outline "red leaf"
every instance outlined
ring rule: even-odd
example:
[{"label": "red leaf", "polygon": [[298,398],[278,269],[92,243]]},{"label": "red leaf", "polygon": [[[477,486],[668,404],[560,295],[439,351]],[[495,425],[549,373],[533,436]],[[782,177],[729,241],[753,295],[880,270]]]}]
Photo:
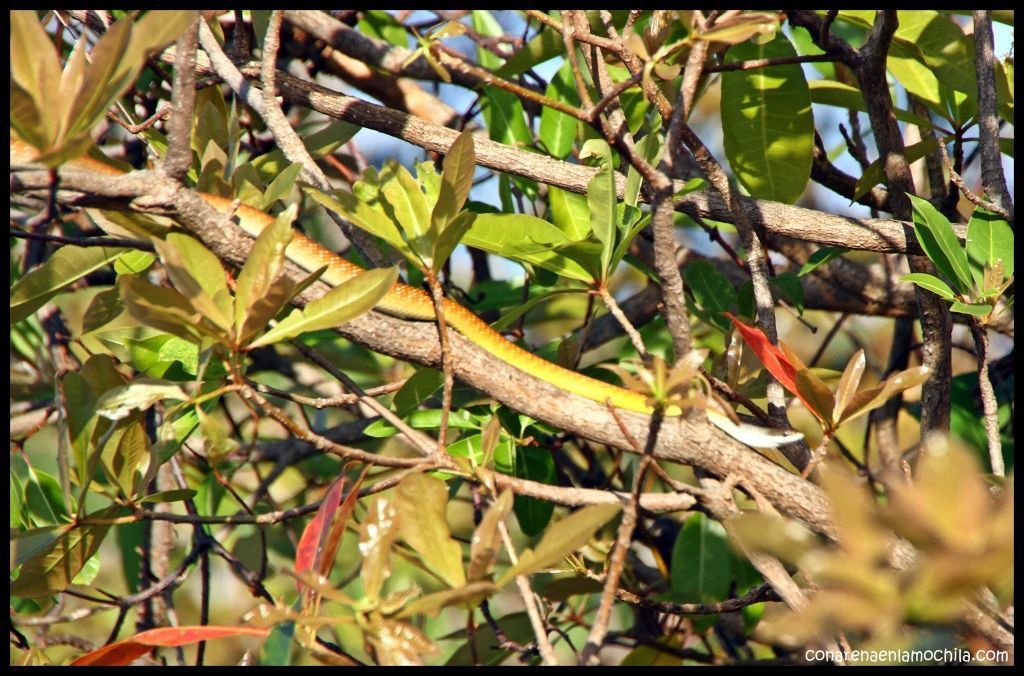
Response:
[{"label": "red leaf", "polygon": [[328,576],[333,567],[337,552],[346,529],[346,524],[354,508],[359,495],[359,489],[370,466],[367,465],[345,497],[338,509],[332,522],[319,547],[315,564],[318,573],[324,577]]},{"label": "red leaf", "polygon": [[736,319],[732,312],[721,312],[731,320],[732,324],[743,338],[743,342],[748,344],[768,371],[783,387],[797,395],[809,410],[815,411],[814,407],[804,397],[797,385],[797,368],[779,348],[772,344],[762,330],[745,324]]},{"label": "red leaf", "polygon": [[159,628],[142,632],[134,636],[82,655],[72,662],[72,666],[125,666],[157,647],[177,647],[205,640],[241,635],[265,637],[269,634],[271,628],[220,626],[184,626],[180,627]]},{"label": "red leaf", "polygon": [[[316,562],[317,555],[326,539],[329,531],[332,518],[341,502],[342,491],[347,478],[343,475],[336,480],[328,490],[316,514],[304,530],[296,549],[295,568],[297,574],[313,569]],[[301,589],[302,583],[297,580],[297,588]]]}]

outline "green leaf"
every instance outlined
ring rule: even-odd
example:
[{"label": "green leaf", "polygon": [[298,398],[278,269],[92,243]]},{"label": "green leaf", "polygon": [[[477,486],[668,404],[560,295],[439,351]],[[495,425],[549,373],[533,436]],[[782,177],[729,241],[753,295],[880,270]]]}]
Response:
[{"label": "green leaf", "polygon": [[[96,552],[110,527],[109,524],[81,526],[69,529],[64,532],[45,549],[21,565],[19,577],[10,584],[10,595],[22,598],[38,598],[61,592],[71,585],[73,579]],[[97,520],[109,519],[117,515],[120,510],[116,505],[93,513],[86,518]]]},{"label": "green leaf", "polygon": [[41,307],[60,291],[79,279],[108,264],[127,250],[119,247],[82,247],[64,246],[57,250],[47,262],[22,277],[10,290],[10,320],[12,324],[24,319]]},{"label": "green leaf", "polygon": [[[405,422],[414,429],[438,429],[440,425],[441,411],[437,409],[428,409],[426,410],[415,410],[404,417]],[[460,409],[451,411],[448,424],[449,429],[469,429],[478,430],[481,423],[465,410]],[[364,429],[363,434],[369,437],[384,438],[395,434],[398,430],[384,419],[378,419]]]},{"label": "green leaf", "polygon": [[420,185],[405,167],[395,162],[389,162],[380,173],[380,194],[383,200],[382,205],[389,218],[404,230],[413,250],[421,254],[421,250],[417,245],[417,239],[427,234],[430,228],[430,211]]},{"label": "green leaf", "polygon": [[503,315],[495,322],[490,326],[496,331],[502,331],[510,326],[514,323],[522,316],[530,311],[542,303],[547,301],[556,296],[561,295],[575,293],[585,293],[587,290],[580,288],[564,288],[562,289],[555,289],[532,297],[528,300]]},{"label": "green leaf", "polygon": [[[515,468],[514,473],[516,477],[552,485],[556,485],[556,467],[552,455],[548,450],[529,446],[517,446],[515,450]],[[514,501],[514,509],[521,531],[530,537],[540,535],[549,524],[554,510],[554,503],[526,496],[516,495]]]},{"label": "green leaf", "polygon": [[408,47],[408,34],[404,26],[400,23],[390,14],[382,10],[363,10],[361,18],[356,27],[361,33],[384,40],[398,47]]},{"label": "green leaf", "polygon": [[465,585],[465,573],[462,563],[461,547],[451,536],[446,517],[448,498],[447,487],[443,481],[420,474],[410,474],[403,479],[396,490],[394,504],[398,516],[400,534],[407,544],[420,555],[426,565],[451,587],[456,588]]},{"label": "green leaf", "polygon": [[288,339],[307,332],[337,327],[373,308],[388,292],[399,275],[396,267],[369,270],[361,273],[330,291],[322,297],[307,304],[304,309],[297,308],[276,326],[248,345],[250,349]]},{"label": "green leaf", "polygon": [[40,124],[35,128],[39,135],[25,136],[25,140],[41,149],[47,149],[56,140],[61,111],[71,101],[60,101],[58,93],[62,70],[53,43],[41,24],[34,11],[27,10],[10,11],[10,79],[13,91],[15,86],[25,94],[39,116]]},{"label": "green leaf", "polygon": [[104,458],[118,487],[125,496],[132,497],[135,492],[135,473],[144,458],[149,457],[149,440],[145,432],[144,424],[141,418],[135,418],[124,428],[124,432],[118,436],[116,445],[112,448],[112,454],[104,453]]},{"label": "green leaf", "polygon": [[453,143],[444,159],[440,193],[431,213],[430,228],[435,233],[441,233],[456,217],[461,211],[467,200],[472,184],[476,166],[475,149],[472,132],[467,130],[461,133]]},{"label": "green leaf", "polygon": [[302,169],[302,164],[296,163],[290,165],[274,178],[263,194],[262,203],[260,206],[261,210],[268,210],[277,200],[285,198],[290,193],[296,182]]},{"label": "green leaf", "polygon": [[168,234],[165,241],[155,240],[154,244],[176,289],[188,298],[191,305],[205,317],[225,332],[231,329],[231,297],[227,288],[225,272],[218,258],[196,239],[183,233],[173,232]]},{"label": "green leaf", "polygon": [[[565,159],[571,151],[576,138],[579,124],[577,119],[567,114],[546,106],[542,110],[539,130],[541,139],[546,149],[554,158]],[[552,78],[545,92],[546,97],[579,106],[580,101],[571,68],[571,64],[567,59]],[[541,35],[546,34],[558,35],[552,31],[543,31]]]},{"label": "green leaf", "polygon": [[601,504],[588,506],[577,511],[548,528],[535,549],[526,549],[520,556],[518,564],[510,568],[497,583],[500,588],[520,575],[527,576],[553,566],[566,556],[582,548],[593,536],[597,530],[613,518],[622,508],[617,504]]},{"label": "green leaf", "polygon": [[118,275],[125,274],[137,274],[145,271],[156,261],[156,257],[152,254],[144,251],[134,250],[130,250],[125,252],[114,261],[114,270]]},{"label": "green leaf", "polygon": [[204,323],[202,317],[183,295],[176,290],[154,285],[146,281],[137,275],[123,275],[118,278],[117,284],[122,303],[132,317],[140,323],[189,340],[212,333],[210,327]]},{"label": "green leaf", "polygon": [[514,147],[523,148],[531,146],[533,142],[532,134],[525,120],[525,116],[521,101],[513,94],[504,90],[489,86],[483,86],[483,103],[482,112],[491,139],[500,143]]},{"label": "green leaf", "polygon": [[795,381],[801,399],[825,425],[827,429],[834,426],[833,412],[836,405],[835,398],[828,386],[808,369],[800,369],[796,371]]},{"label": "green leaf", "polygon": [[586,197],[552,186],[548,190],[551,222],[564,233],[569,240],[574,241],[585,239],[591,233],[590,216]]},{"label": "green leaf", "polygon": [[959,301],[955,301],[950,305],[950,310],[954,312],[981,317],[987,316],[993,311],[993,306],[985,303],[978,304],[970,303],[964,303]]},{"label": "green leaf", "polygon": [[795,307],[802,316],[804,309],[803,297],[804,299],[803,288],[798,276],[790,272],[780,273],[770,281],[779,289],[783,298]]},{"label": "green leaf", "polygon": [[138,502],[146,504],[152,503],[168,503],[188,500],[193,498],[198,492],[192,489],[175,489],[173,490],[163,491],[144,496]]},{"label": "green leaf", "polygon": [[78,78],[67,72],[62,80],[61,94],[66,106],[62,124],[64,134],[69,137],[90,130],[120,94],[117,83],[110,82],[118,69],[130,41],[133,29],[131,20],[121,20],[109,28],[98,41],[89,56],[90,63],[81,70]]},{"label": "green leaf", "polygon": [[724,528],[717,522],[698,512],[687,519],[673,546],[670,580],[673,600],[686,603],[706,603],[727,599],[731,580],[731,556]]},{"label": "green leaf", "polygon": [[435,618],[443,608],[451,606],[460,606],[471,609],[498,590],[491,581],[477,580],[468,583],[458,588],[436,592],[414,600],[407,604],[395,617],[407,618],[417,615],[426,615]]},{"label": "green leaf", "polygon": [[975,279],[980,285],[982,280],[982,271],[984,267],[993,268],[997,260],[1002,262],[1004,277],[1008,279],[1014,275],[1014,239],[1013,230],[1007,222],[995,214],[978,207],[973,213],[967,229],[967,242],[966,251]]},{"label": "green leaf", "polygon": [[945,282],[935,276],[925,273],[913,273],[901,276],[901,281],[905,281],[910,282],[935,294],[948,301],[952,301],[956,298],[954,293]]},{"label": "green leaf", "polygon": [[830,261],[841,256],[850,250],[842,247],[823,247],[814,252],[808,259],[798,272],[796,276],[801,277],[826,264]]},{"label": "green leaf", "polygon": [[414,259],[415,255],[405,241],[396,224],[385,212],[382,208],[376,208],[363,199],[358,198],[351,193],[339,189],[330,195],[311,187],[305,187],[305,191],[325,208],[344,217],[358,227],[373,235],[379,237],[410,259]]},{"label": "green leaf", "polygon": [[908,195],[911,201],[916,234],[921,247],[941,272],[947,276],[959,293],[967,294],[973,285],[966,253],[948,220],[927,201],[912,195]]},{"label": "green leaf", "polygon": [[239,344],[245,344],[249,339],[265,329],[269,322],[291,298],[295,286],[281,277],[286,263],[286,250],[294,234],[291,224],[298,212],[294,204],[281,214],[259,234],[237,279],[234,312],[234,330]]},{"label": "green leaf", "polygon": [[158,402],[167,399],[184,401],[190,398],[179,385],[160,380],[148,378],[136,378],[135,380],[107,391],[96,403],[96,411],[97,415],[113,420],[124,418],[133,412],[146,410]]},{"label": "green leaf", "polygon": [[585,143],[580,153],[580,159],[584,160],[590,157],[597,157],[599,170],[588,182],[587,195],[587,203],[589,211],[591,230],[601,244],[601,274],[605,277],[611,274],[609,265],[615,246],[618,227],[617,200],[611,150],[607,142],[599,139],[591,139]]},{"label": "green leaf", "polygon": [[[794,64],[763,69],[722,73],[721,115],[726,155],[735,175],[751,195],[786,203],[794,203],[804,191],[810,176],[814,129],[810,94],[801,66]],[[780,31],[773,40],[763,45],[745,43],[731,47],[726,56],[727,63],[756,59],[790,57],[796,56],[795,50]]]},{"label": "green leaf", "polygon": [[[817,103],[862,112],[867,112],[867,106],[861,91],[856,87],[832,80],[811,80],[808,85],[812,103]],[[893,113],[897,120],[916,125],[923,130],[931,129],[933,125],[929,119],[895,107]]]},{"label": "green leaf", "polygon": [[512,78],[564,52],[565,48],[564,38],[559,32],[542,26],[537,34],[521,48],[500,68],[495,71],[495,75],[507,79]]},{"label": "green leaf", "polygon": [[965,34],[957,23],[935,11],[918,10],[908,11],[898,11],[899,25],[894,36],[894,43],[903,46],[909,51],[915,51],[934,73],[939,81],[967,95],[973,100],[977,95],[977,80],[975,68],[973,39]]},{"label": "green leaf", "polygon": [[544,220],[524,214],[478,214],[474,224],[462,239],[462,243],[488,252],[539,266],[563,276],[585,282],[592,282],[593,276],[580,263],[558,252],[558,247],[574,243],[560,229]]},{"label": "green leaf", "polygon": [[473,534],[469,570],[469,579],[474,580],[482,579],[490,573],[502,545],[499,526],[504,521],[512,507],[513,497],[511,490],[505,489],[487,510]]},{"label": "green leaf", "polygon": [[444,264],[465,235],[472,227],[477,217],[475,212],[465,211],[456,217],[442,230],[433,247],[431,264],[435,274],[439,274]]},{"label": "green leaf", "polygon": [[[343,121],[337,120],[318,131],[302,138],[303,143],[307,150],[314,159],[321,159],[333,152],[339,147],[350,140],[361,128]],[[274,178],[291,165],[281,150],[275,150],[252,160],[251,164],[256,169],[264,184],[272,182]]]},{"label": "green leaf", "polygon": [[[881,160],[875,160],[868,167],[856,183],[853,199],[857,200],[869,191],[874,186],[885,181]],[[906,147],[904,153],[908,163],[914,162],[935,152],[938,148],[938,142],[936,138],[930,137],[922,141]]]},{"label": "green leaf", "polygon": [[[660,118],[656,124],[656,128],[647,133],[636,145],[636,151],[650,166],[657,168],[663,150],[664,138],[659,132],[660,124]],[[637,206],[642,182],[642,176],[632,164],[628,168],[623,200],[626,205]]]},{"label": "green leaf", "polygon": [[403,417],[407,415],[424,401],[434,394],[443,384],[444,377],[442,372],[428,367],[421,367],[406,381],[395,395],[393,401],[393,406],[398,416]]},{"label": "green leaf", "polygon": [[731,283],[708,261],[698,260],[687,266],[684,272],[684,280],[697,302],[708,314],[708,320],[724,331],[728,330],[731,326],[729,320],[720,314],[731,309],[738,301],[737,294]]}]

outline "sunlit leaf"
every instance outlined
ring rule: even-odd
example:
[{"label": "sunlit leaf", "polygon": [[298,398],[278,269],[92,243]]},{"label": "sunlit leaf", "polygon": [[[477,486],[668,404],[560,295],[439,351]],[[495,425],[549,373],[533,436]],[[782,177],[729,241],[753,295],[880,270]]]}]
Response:
[{"label": "sunlit leaf", "polygon": [[878,386],[867,390],[861,390],[850,399],[838,424],[844,424],[881,406],[893,396],[899,393],[923,383],[932,375],[927,367],[921,366],[908,369],[889,377]]},{"label": "sunlit leaf", "polygon": [[918,241],[927,255],[941,272],[947,276],[959,293],[966,294],[972,287],[972,279],[966,254],[949,222],[930,202],[912,195],[908,195],[912,205],[915,229]]},{"label": "sunlit leaf", "polygon": [[[62,533],[49,545],[21,565],[19,577],[10,584],[10,595],[23,598],[37,598],[57,593],[66,589],[85,564],[96,552],[110,527],[109,523],[96,525],[85,525],[71,528]],[[100,521],[114,517],[120,511],[119,507],[113,506],[90,514],[85,518]]]},{"label": "sunlit leaf", "polygon": [[484,579],[489,573],[494,564],[501,546],[501,539],[498,525],[505,520],[512,506],[512,494],[510,489],[502,492],[487,510],[473,534],[468,577],[472,580]]},{"label": "sunlit leaf", "polygon": [[264,329],[268,323],[290,299],[293,286],[281,278],[286,262],[286,249],[294,234],[290,224],[296,215],[296,208],[288,208],[259,234],[236,281],[236,288],[234,326],[239,343],[244,344],[253,336]]},{"label": "sunlit leaf", "polygon": [[79,279],[111,262],[127,250],[123,248],[64,246],[57,250],[46,263],[25,275],[10,289],[10,320],[12,324],[30,315],[43,305],[57,293]]},{"label": "sunlit leaf", "polygon": [[848,404],[858,389],[866,366],[865,350],[861,349],[851,357],[841,377],[835,393],[835,403],[832,414],[832,420],[840,420]]},{"label": "sunlit leaf", "polygon": [[430,229],[437,237],[455,219],[465,204],[472,186],[476,165],[474,140],[471,131],[464,131],[453,143],[443,161],[443,172],[440,193],[431,213]]},{"label": "sunlit leaf", "polygon": [[461,546],[451,536],[446,517],[448,498],[447,488],[443,481],[421,474],[412,474],[405,477],[396,490],[394,504],[398,515],[400,531],[403,539],[419,554],[430,569],[452,587],[459,587],[465,584],[465,571],[462,564]]},{"label": "sunlit leaf", "polygon": [[952,301],[955,299],[955,294],[944,281],[932,275],[925,273],[911,273],[900,277],[901,281],[910,282],[937,295],[945,300]]},{"label": "sunlit leaf", "polygon": [[82,655],[72,662],[72,666],[126,666],[131,664],[134,660],[147,654],[157,647],[177,647],[208,640],[227,637],[242,636],[265,637],[270,633],[270,628],[263,627],[203,625],[195,626],[165,627],[142,632],[131,637],[102,647]]},{"label": "sunlit leaf", "polygon": [[975,275],[975,279],[980,281],[978,273],[984,266],[993,267],[996,261],[1002,261],[1003,276],[1007,279],[1014,276],[1014,239],[1013,230],[1006,221],[995,214],[978,207],[974,212],[968,225],[966,250],[971,268]]},{"label": "sunlit leaf", "polygon": [[582,548],[593,536],[598,529],[612,519],[620,511],[621,506],[617,504],[603,504],[588,506],[577,511],[548,528],[535,548],[526,550],[520,555],[519,562],[505,573],[497,583],[500,588],[519,575],[527,576],[553,566],[566,556]]},{"label": "sunlit leaf", "polygon": [[397,279],[398,271],[396,267],[375,269],[363,272],[328,292],[324,296],[309,303],[302,309],[297,308],[276,326],[248,345],[250,349],[288,339],[307,332],[336,327],[372,309],[391,288]]},{"label": "sunlit leaf", "polygon": [[369,599],[378,599],[384,583],[390,575],[391,546],[398,535],[398,524],[396,511],[393,505],[383,498],[376,497],[371,499],[367,515],[360,528],[359,550],[363,558],[361,573],[364,596]]},{"label": "sunlit leaf", "polygon": [[225,273],[218,258],[196,239],[183,233],[171,232],[165,241],[155,240],[154,244],[175,287],[188,298],[192,306],[222,330],[227,331],[231,328],[231,298],[227,288]]},{"label": "sunlit leaf", "polygon": [[[721,114],[725,152],[735,175],[753,196],[792,204],[803,194],[810,175],[814,130],[810,93],[800,64],[792,64],[757,70],[726,72],[722,74]],[[772,41],[765,44],[743,43],[730,48],[725,58],[728,63],[757,59],[794,57],[796,53],[783,33],[778,33]]]},{"label": "sunlit leaf", "polygon": [[115,420],[125,417],[133,411],[146,410],[158,402],[167,399],[172,399],[182,401],[189,399],[188,395],[178,385],[163,381],[146,378],[136,378],[135,380],[107,391],[99,400],[96,405],[97,414],[110,419]]}]

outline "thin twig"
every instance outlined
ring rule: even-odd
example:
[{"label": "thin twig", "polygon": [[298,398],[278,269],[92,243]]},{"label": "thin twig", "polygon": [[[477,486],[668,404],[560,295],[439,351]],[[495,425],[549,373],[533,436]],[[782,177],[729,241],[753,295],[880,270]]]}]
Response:
[{"label": "thin twig", "polygon": [[[608,290],[606,285],[602,283],[598,288],[598,293],[610,312],[616,319],[623,328],[640,357],[646,361],[649,357],[648,352],[638,331],[630,322],[623,312],[617,302]],[[581,347],[585,336],[581,336]]]},{"label": "thin twig", "polygon": [[992,212],[1009,221],[1012,220],[1010,213],[998,205],[977,195],[966,184],[963,179],[955,169],[950,161],[947,150],[944,143],[939,138],[938,147],[942,160],[949,174],[951,181],[970,202],[982,208]]},{"label": "thin twig", "polygon": [[69,245],[79,247],[120,247],[131,248],[150,252],[155,251],[154,245],[150,242],[142,240],[127,239],[115,237],[69,237],[30,232],[11,227],[9,233],[12,237]]},{"label": "thin twig", "polygon": [[976,348],[979,382],[979,387],[984,413],[984,423],[986,431],[991,468],[994,475],[1001,477],[1005,476],[1005,467],[1003,458],[998,419],[998,404],[992,383],[989,376],[988,353],[988,334],[977,317],[971,317],[969,324]]},{"label": "thin twig", "polygon": [[438,454],[444,454],[446,448],[447,430],[452,401],[452,394],[454,382],[452,357],[447,325],[444,315],[444,306],[445,300],[443,288],[433,271],[427,271],[427,279],[432,301],[434,307],[441,350],[443,379],[443,390],[440,426],[438,435],[437,450]]},{"label": "thin twig", "polygon": [[[552,646],[547,636],[547,631],[540,613],[537,599],[530,586],[528,578],[524,575],[519,575],[514,579],[521,596],[536,639],[539,652],[545,666],[557,666],[557,660]],[[499,521],[498,526],[499,533],[513,565],[519,561],[506,525],[503,521]]]}]

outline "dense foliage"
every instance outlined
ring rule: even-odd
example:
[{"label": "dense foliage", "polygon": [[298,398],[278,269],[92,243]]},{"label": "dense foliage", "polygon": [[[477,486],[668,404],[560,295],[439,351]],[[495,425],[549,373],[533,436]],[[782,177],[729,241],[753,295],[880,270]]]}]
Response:
[{"label": "dense foliage", "polygon": [[[1013,646],[1013,182],[1013,57],[997,53],[1013,35],[1013,12],[877,11],[154,11],[11,11],[10,664],[728,664],[1012,662]],[[307,236],[367,270],[358,272],[319,252]]]}]

